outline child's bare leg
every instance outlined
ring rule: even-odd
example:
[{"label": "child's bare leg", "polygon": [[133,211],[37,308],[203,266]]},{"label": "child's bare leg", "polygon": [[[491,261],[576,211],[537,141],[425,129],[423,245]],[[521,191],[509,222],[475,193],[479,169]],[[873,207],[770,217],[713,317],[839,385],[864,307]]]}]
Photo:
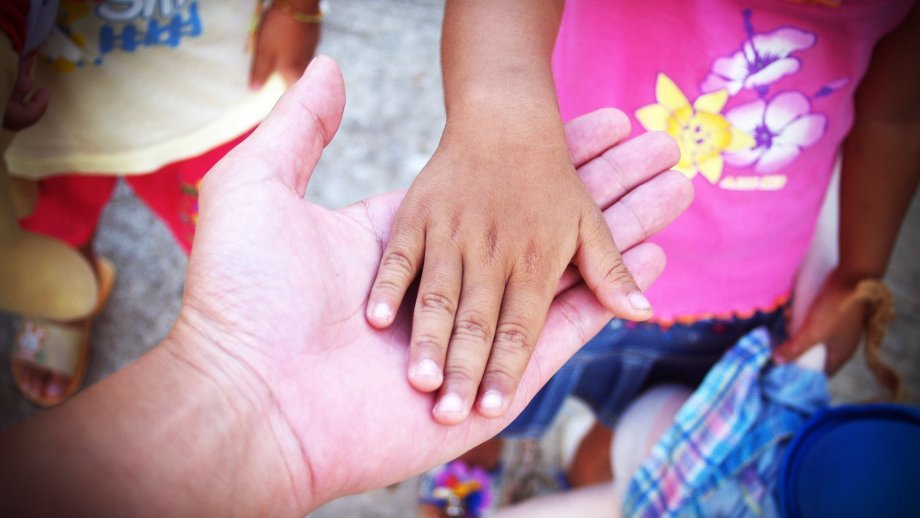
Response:
[{"label": "child's bare leg", "polygon": [[610,451],[611,461],[618,476],[614,483],[619,497],[624,498],[631,479],[651,452],[657,442],[671,426],[677,413],[692,393],[691,389],[682,385],[668,384],[657,386],[648,390],[631,403],[621,416],[617,424],[617,434],[616,441]]},{"label": "child's bare leg", "polygon": [[569,484],[574,488],[590,486],[598,483],[612,480],[613,476],[609,456],[610,447],[613,437],[613,432],[597,420],[594,425],[582,440],[573,458],[572,463],[567,474]]},{"label": "child's bare leg", "polygon": [[500,438],[496,437],[489,440],[461,455],[459,459],[471,466],[478,466],[488,471],[492,471],[499,466],[504,441]]}]

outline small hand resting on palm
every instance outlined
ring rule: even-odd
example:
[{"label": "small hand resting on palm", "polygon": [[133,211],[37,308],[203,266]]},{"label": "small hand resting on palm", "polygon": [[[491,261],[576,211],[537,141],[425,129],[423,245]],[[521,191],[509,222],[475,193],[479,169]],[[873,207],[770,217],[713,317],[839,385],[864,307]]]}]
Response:
[{"label": "small hand resting on palm", "polygon": [[[330,499],[396,482],[452,458],[499,432],[566,360],[611,317],[587,288],[570,275],[560,287],[518,390],[504,417],[491,419],[474,414],[459,425],[447,426],[432,420],[433,395],[416,390],[407,380],[409,312],[401,310],[387,330],[374,329],[365,319],[365,302],[402,193],[383,194],[333,212],[303,200],[312,169],[340,124],[345,92],[337,66],[320,56],[278,104],[268,119],[206,176],[201,193],[201,214],[180,317],[166,340],[132,364],[59,407],[0,434],[0,515],[44,514],[99,515],[239,515],[302,516]],[[641,243],[648,232],[675,218],[693,194],[682,175],[656,173],[658,144],[649,138],[609,149],[624,132],[622,114],[606,110],[571,123],[568,128],[571,155],[588,187],[603,207],[625,261],[641,288],[652,282],[665,264],[661,250]],[[615,153],[620,162],[633,164],[628,175],[607,170],[610,160],[594,160],[603,153]]]}]

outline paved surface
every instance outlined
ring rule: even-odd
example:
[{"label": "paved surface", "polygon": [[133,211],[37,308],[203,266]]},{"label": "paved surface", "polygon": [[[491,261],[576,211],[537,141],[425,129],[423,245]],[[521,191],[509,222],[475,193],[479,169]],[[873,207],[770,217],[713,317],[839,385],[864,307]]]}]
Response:
[{"label": "paved surface", "polygon": [[[438,64],[438,36],[442,11],[442,0],[390,0],[379,2],[336,0],[328,16],[321,51],[335,58],[342,66],[348,90],[348,104],[339,137],[326,152],[310,184],[308,198],[329,207],[341,207],[374,193],[407,187],[435,148],[444,119]],[[97,246],[100,252],[114,260],[120,274],[109,304],[96,324],[87,383],[93,383],[129,363],[164,337],[178,312],[186,260],[166,230],[124,186],[120,187],[104,215]],[[889,355],[911,381],[913,394],[920,394],[920,252],[920,203],[914,202],[909,222],[905,227],[889,277],[897,298],[898,321],[893,325],[887,345]],[[415,489],[412,480],[394,488],[343,499],[313,513],[317,517],[357,516],[366,517],[411,516],[414,512]],[[18,396],[10,380],[8,353],[0,353],[0,430],[38,410]],[[509,454],[537,468],[537,478],[561,462],[560,445],[570,439],[557,428],[538,450],[518,443]],[[866,387],[874,387],[858,360],[833,382],[835,394],[841,401],[869,397]],[[2,317],[0,323],[0,347],[5,352],[12,328],[11,319]],[[569,407],[566,420],[580,425],[583,414]]]}]

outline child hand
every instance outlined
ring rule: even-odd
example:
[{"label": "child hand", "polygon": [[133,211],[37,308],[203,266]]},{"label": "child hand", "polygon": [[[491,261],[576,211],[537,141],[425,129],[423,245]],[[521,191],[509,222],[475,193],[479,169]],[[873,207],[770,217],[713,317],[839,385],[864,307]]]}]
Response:
[{"label": "child hand", "polygon": [[7,101],[3,119],[3,128],[13,131],[18,131],[30,126],[39,120],[46,110],[49,96],[48,90],[39,87],[33,91],[34,85],[31,78],[30,73],[34,60],[34,56],[20,60],[16,82],[10,97]]},{"label": "child hand", "polygon": [[273,72],[279,72],[287,84],[291,84],[301,77],[306,67],[313,57],[320,37],[320,22],[309,22],[297,19],[297,15],[320,14],[319,0],[277,0],[263,13],[256,39],[256,45],[251,68],[250,88],[257,91],[263,86]]},{"label": "child hand", "polygon": [[774,357],[780,362],[791,362],[813,346],[821,343],[825,344],[827,351],[826,372],[831,375],[841,368],[853,355],[858,345],[862,332],[866,309],[866,303],[846,303],[855,296],[858,280],[847,280],[838,270],[834,270],[829,276],[813,301],[801,328],[787,341],[775,350]]},{"label": "child hand", "polygon": [[542,145],[541,137],[515,142],[477,135],[456,135],[446,131],[441,146],[414,182],[398,212],[368,302],[368,320],[376,327],[388,327],[414,278],[421,272],[410,343],[409,380],[414,387],[425,392],[441,389],[433,415],[445,425],[464,421],[478,395],[478,411],[493,418],[504,414],[515,393],[563,272],[573,260],[596,296],[619,316],[635,320],[648,319],[652,310],[623,263],[602,214],[578,178],[567,151]]}]

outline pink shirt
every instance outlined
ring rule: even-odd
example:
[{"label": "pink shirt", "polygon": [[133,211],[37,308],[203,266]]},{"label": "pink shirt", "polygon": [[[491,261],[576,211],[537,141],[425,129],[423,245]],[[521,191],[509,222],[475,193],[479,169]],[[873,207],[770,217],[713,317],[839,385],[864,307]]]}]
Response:
[{"label": "pink shirt", "polygon": [[668,253],[668,267],[648,293],[659,321],[710,316],[747,315],[758,309],[771,310],[788,296],[795,274],[809,244],[838,149],[853,122],[853,93],[867,69],[875,42],[899,23],[911,5],[910,0],[794,1],[675,0],[671,2],[595,0],[568,0],[554,55],[554,70],[561,109],[566,120],[604,106],[618,107],[631,116],[634,134],[654,130],[668,131],[681,146],[681,162],[676,168],[692,178],[697,195],[688,212],[653,239]]}]

